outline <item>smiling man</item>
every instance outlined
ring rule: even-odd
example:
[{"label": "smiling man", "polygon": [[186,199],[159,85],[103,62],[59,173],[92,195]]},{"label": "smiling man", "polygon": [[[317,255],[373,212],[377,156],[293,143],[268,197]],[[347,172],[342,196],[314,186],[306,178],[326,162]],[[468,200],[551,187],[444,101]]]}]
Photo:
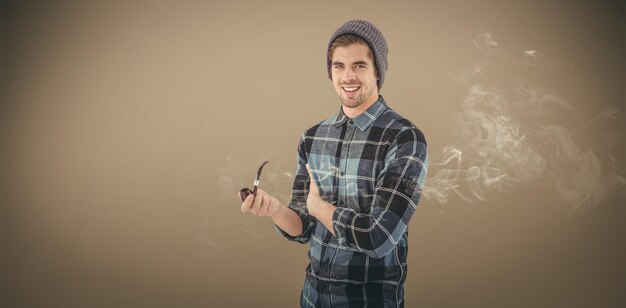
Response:
[{"label": "smiling man", "polygon": [[380,94],[387,68],[387,43],[382,33],[370,22],[362,20],[351,20],[339,27],[331,37],[327,51],[327,64],[329,76],[341,101],[339,112],[305,131],[300,140],[298,148],[298,166],[289,205],[285,206],[265,191],[258,190],[256,197],[250,195],[241,206],[242,211],[273,218],[277,231],[290,240],[302,243],[310,243],[308,268],[300,299],[301,307],[404,307],[404,284],[407,275],[408,225],[419,201],[427,171],[427,147],[423,134],[415,125],[391,109]]}]

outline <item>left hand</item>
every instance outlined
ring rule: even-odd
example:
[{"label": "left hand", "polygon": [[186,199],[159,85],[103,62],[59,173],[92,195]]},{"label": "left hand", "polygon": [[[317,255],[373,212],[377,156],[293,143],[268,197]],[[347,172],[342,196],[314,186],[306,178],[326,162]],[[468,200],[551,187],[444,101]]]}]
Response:
[{"label": "left hand", "polygon": [[244,212],[248,212],[248,211],[257,216],[273,216],[278,210],[281,206],[281,203],[277,199],[270,195],[262,189],[258,189],[256,196],[250,194],[241,205],[241,211]]},{"label": "left hand", "polygon": [[307,206],[309,214],[314,217],[324,225],[334,237],[336,234],[334,230],[332,218],[336,207],[321,198],[319,189],[316,182],[309,165],[306,165],[310,180],[310,186],[308,195],[307,200]]}]

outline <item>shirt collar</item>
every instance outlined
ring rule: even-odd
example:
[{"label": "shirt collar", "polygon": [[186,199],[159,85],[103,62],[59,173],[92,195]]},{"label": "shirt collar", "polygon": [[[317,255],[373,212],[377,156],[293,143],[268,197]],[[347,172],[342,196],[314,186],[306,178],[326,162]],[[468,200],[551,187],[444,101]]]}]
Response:
[{"label": "shirt collar", "polygon": [[[383,112],[387,107],[386,103],[382,95],[380,95],[377,101],[365,111],[358,116],[352,119],[359,129],[365,131]],[[333,126],[338,127],[342,125],[350,119],[345,114],[342,107],[340,105],[340,111]]]}]

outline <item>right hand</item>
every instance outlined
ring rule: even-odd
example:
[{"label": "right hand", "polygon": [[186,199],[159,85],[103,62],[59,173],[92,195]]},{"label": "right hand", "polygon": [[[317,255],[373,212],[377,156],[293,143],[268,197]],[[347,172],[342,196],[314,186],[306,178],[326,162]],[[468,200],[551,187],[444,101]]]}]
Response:
[{"label": "right hand", "polygon": [[245,199],[241,206],[241,211],[245,213],[248,211],[257,216],[271,216],[277,212],[281,205],[279,201],[261,189],[257,189],[256,197],[251,194]]}]

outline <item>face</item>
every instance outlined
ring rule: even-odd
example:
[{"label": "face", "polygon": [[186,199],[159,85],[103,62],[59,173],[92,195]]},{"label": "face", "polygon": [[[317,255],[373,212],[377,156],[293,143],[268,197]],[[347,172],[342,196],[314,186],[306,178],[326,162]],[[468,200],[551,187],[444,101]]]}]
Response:
[{"label": "face", "polygon": [[377,78],[375,74],[375,66],[372,59],[368,55],[369,47],[360,43],[356,43],[345,47],[341,46],[336,48],[332,54],[331,65],[331,74],[333,83],[336,91],[342,103],[346,107],[353,108],[357,107],[366,102],[375,101],[378,97]]}]

